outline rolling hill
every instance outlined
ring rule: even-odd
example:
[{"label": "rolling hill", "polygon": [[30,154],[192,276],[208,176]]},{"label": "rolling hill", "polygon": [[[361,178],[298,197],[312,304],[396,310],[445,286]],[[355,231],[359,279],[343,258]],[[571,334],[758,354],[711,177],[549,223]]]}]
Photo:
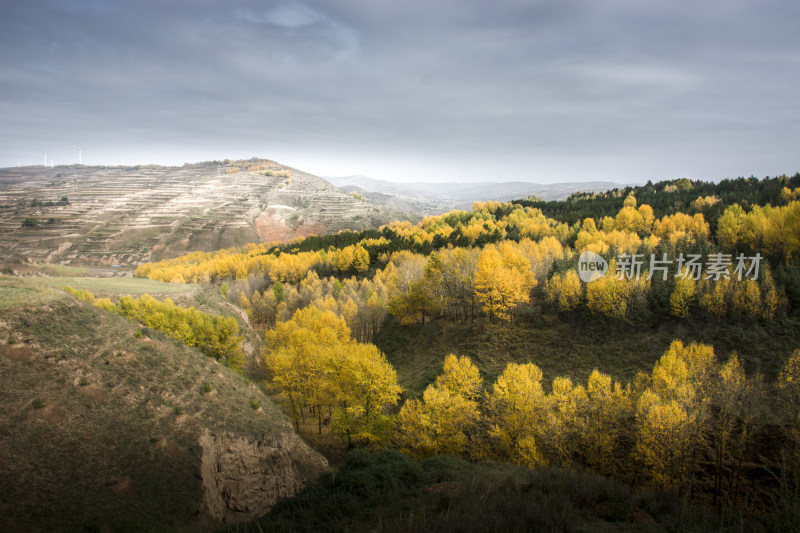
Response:
[{"label": "rolling hill", "polygon": [[266,160],[226,161],[171,167],[140,165],[135,167],[37,166],[0,169],[0,252],[7,261],[28,261],[73,264],[128,265],[175,256],[188,251],[209,251],[256,242],[284,242],[300,236],[374,227],[403,216],[345,193],[319,177]]}]

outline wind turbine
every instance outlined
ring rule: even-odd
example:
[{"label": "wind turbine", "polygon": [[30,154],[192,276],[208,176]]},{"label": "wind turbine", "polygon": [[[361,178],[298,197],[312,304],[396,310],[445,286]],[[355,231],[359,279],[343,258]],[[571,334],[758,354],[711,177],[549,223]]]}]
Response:
[{"label": "wind turbine", "polygon": [[81,159],[81,149],[79,148],[77,149],[78,157],[78,165],[80,165],[82,164]]},{"label": "wind turbine", "polygon": [[44,167],[47,167],[47,154],[44,152],[42,152],[42,153],[44,157]]}]

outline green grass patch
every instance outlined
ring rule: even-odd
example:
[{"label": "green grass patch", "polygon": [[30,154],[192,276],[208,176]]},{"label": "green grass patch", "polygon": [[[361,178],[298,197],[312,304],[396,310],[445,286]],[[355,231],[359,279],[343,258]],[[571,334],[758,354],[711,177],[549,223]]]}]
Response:
[{"label": "green grass patch", "polygon": [[18,307],[37,306],[60,300],[66,298],[66,294],[60,291],[46,287],[29,285],[20,279],[11,277],[0,276],[0,309],[4,309]]},{"label": "green grass patch", "polygon": [[180,294],[192,292],[196,286],[189,284],[175,284],[140,278],[126,277],[97,277],[75,276],[52,277],[30,278],[30,283],[39,286],[57,288],[68,286],[81,290],[86,289],[97,295],[101,296],[131,294]]}]

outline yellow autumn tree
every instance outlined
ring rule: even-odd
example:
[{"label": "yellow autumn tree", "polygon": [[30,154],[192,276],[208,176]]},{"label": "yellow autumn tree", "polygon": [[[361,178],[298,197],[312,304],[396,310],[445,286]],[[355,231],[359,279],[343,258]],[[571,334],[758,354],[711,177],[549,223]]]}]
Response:
[{"label": "yellow autumn tree", "polygon": [[329,310],[321,311],[312,306],[295,312],[290,320],[279,323],[265,334],[267,346],[264,352],[265,363],[272,373],[272,380],[288,398],[293,419],[298,429],[300,419],[305,420],[305,411],[309,406],[317,418],[318,432],[322,432],[323,414],[326,410],[333,414],[333,429],[351,445],[361,443],[376,446],[387,441],[394,423],[384,410],[397,403],[401,389],[397,383],[395,371],[375,346],[356,342],[350,338],[351,333],[344,319]]},{"label": "yellow autumn tree", "polygon": [[695,281],[690,275],[678,278],[669,299],[670,315],[683,319],[688,317],[694,304],[696,291],[696,285]]},{"label": "yellow autumn tree", "polygon": [[581,385],[574,386],[570,378],[566,377],[558,377],[553,380],[551,393],[548,397],[548,404],[551,408],[546,422],[545,443],[552,457],[562,466],[568,467],[574,463],[579,450],[582,446],[582,434],[580,420],[588,398],[585,388]]},{"label": "yellow autumn tree", "polygon": [[322,408],[331,406],[335,393],[328,376],[329,369],[344,359],[344,347],[350,340],[350,331],[344,320],[331,311],[320,311],[314,307],[297,310],[289,321],[277,323],[275,329],[266,331],[265,338],[267,346],[263,354],[267,368],[272,372],[272,382],[279,386],[289,400],[292,416],[299,430],[299,418],[305,419],[305,406],[314,407],[318,421],[318,432],[322,427]]},{"label": "yellow autumn tree", "polygon": [[642,279],[637,280],[619,279],[612,273],[616,271],[616,261],[612,259],[609,265],[609,271],[605,276],[587,284],[586,291],[587,306],[593,313],[602,314],[608,317],[622,319],[629,315],[629,302],[634,288],[640,285],[646,287],[647,281]]},{"label": "yellow autumn tree", "polygon": [[429,302],[429,294],[425,289],[425,269],[427,262],[424,256],[406,251],[394,253],[389,264],[383,272],[389,297],[387,305],[390,312],[403,324],[409,324],[424,319],[426,308]]},{"label": "yellow autumn tree", "polygon": [[363,246],[359,245],[360,246],[355,247],[352,264],[357,273],[362,274],[368,270],[370,265],[370,258],[368,252]]},{"label": "yellow autumn tree", "polygon": [[733,289],[731,297],[731,311],[735,316],[741,320],[758,320],[761,316],[763,311],[760,287],[755,281],[749,279],[738,282],[732,284]]},{"label": "yellow autumn tree", "polygon": [[648,388],[641,396],[637,405],[638,432],[636,446],[637,456],[644,464],[656,483],[673,486],[679,486],[685,481],[693,434],[690,416],[680,403],[675,400],[664,400]]},{"label": "yellow autumn tree", "polygon": [[620,383],[614,383],[611,376],[594,369],[588,380],[586,390],[586,401],[578,424],[581,429],[581,455],[584,463],[596,471],[607,474],[617,471],[621,458],[617,452],[621,439],[629,424],[628,418],[632,415],[629,400],[629,391],[623,388]]},{"label": "yellow autumn tree", "polygon": [[542,373],[538,366],[531,363],[523,364],[510,363],[496,381],[491,392],[486,395],[486,407],[488,412],[490,427],[489,434],[495,441],[500,455],[516,464],[531,467],[546,463],[539,441],[548,412],[547,398],[541,386]]},{"label": "yellow autumn tree", "polygon": [[435,379],[434,386],[449,390],[471,400],[476,399],[479,395],[482,382],[477,368],[471,361],[469,357],[458,357],[453,354],[449,354],[445,359],[443,367],[443,372]]},{"label": "yellow autumn tree", "polygon": [[546,281],[544,288],[546,301],[555,307],[559,306],[559,300],[563,283],[563,278],[559,273],[554,273],[551,278]]},{"label": "yellow autumn tree", "polygon": [[457,455],[462,453],[468,442],[467,432],[477,423],[480,414],[477,399],[482,382],[477,369],[467,356],[459,358],[454,355],[450,355],[446,358],[443,372],[424,392],[421,400],[411,399],[404,404],[398,416],[399,427],[398,440],[403,450],[413,456],[421,458],[433,455]]},{"label": "yellow autumn tree", "polygon": [[394,419],[386,413],[386,408],[396,404],[402,389],[398,384],[396,372],[376,346],[369,344],[361,344],[350,342],[347,346],[346,355],[340,367],[331,373],[334,381],[337,404],[333,413],[332,429],[344,437],[350,447],[355,443],[364,443],[372,447],[379,447],[387,442],[394,427]]},{"label": "yellow autumn tree", "polygon": [[581,303],[583,296],[583,286],[577,273],[573,270],[569,270],[564,276],[561,285],[561,290],[558,299],[558,306],[561,311],[571,311],[577,308]]},{"label": "yellow autumn tree", "polygon": [[348,246],[336,252],[334,258],[334,264],[337,270],[343,274],[348,272],[353,265],[354,257],[354,246]]},{"label": "yellow autumn tree", "polygon": [[530,298],[530,292],[536,283],[528,261],[520,251],[510,242],[502,242],[497,248],[493,245],[487,245],[479,256],[474,282],[475,293],[485,312],[489,313],[490,318],[497,317],[503,320],[510,320],[515,309],[521,303],[528,302]]},{"label": "yellow autumn tree", "polygon": [[712,284],[704,279],[703,287],[705,290],[703,295],[700,299],[700,306],[707,312],[716,318],[721,318],[725,317],[728,311],[727,299],[730,292],[731,281],[727,279],[720,279]]},{"label": "yellow autumn tree", "polygon": [[650,473],[656,483],[684,489],[696,468],[699,452],[703,445],[708,422],[711,391],[710,387],[716,367],[716,360],[712,346],[693,343],[688,346],[675,340],[654,367],[650,386],[640,395],[636,408],[637,431],[635,449],[635,455]]}]

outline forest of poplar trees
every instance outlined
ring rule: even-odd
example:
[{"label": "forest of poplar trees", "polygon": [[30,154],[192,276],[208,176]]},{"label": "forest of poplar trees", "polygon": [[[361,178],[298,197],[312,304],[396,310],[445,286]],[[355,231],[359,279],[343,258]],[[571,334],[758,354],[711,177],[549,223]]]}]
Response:
[{"label": "forest of poplar trees", "polygon": [[[484,382],[485,373],[471,358],[454,353],[442,360],[439,374],[420,395],[408,394],[388,358],[372,343],[383,329],[446,323],[462,328],[534,328],[537,316],[547,314],[574,325],[586,320],[643,324],[663,321],[744,324],[797,339],[800,313],[800,176],[725,180],[717,184],[679,180],[596,194],[577,194],[562,202],[477,202],[472,210],[427,217],[420,223],[396,222],[378,229],[310,237],[285,244],[255,244],[239,249],[195,253],[138,267],[137,276],[175,283],[209,284],[243,310],[264,339],[263,360],[269,386],[296,425],[338,435],[348,447],[394,447],[414,457],[449,455],[508,462],[529,467],[552,464],[688,492],[699,490],[729,499],[756,492],[769,469],[782,468],[793,476],[800,476],[800,341],[789,352],[766,354],[780,371],[769,378],[750,370],[734,351],[719,357],[712,345],[675,339],[652,367],[624,383],[602,368],[592,369],[584,383],[564,374],[546,382],[536,362],[510,362],[492,383]],[[194,316],[171,328],[189,342],[206,330],[206,353],[242,367],[235,329]],[[176,313],[149,301],[98,302],[100,306],[140,319],[159,313],[154,327]],[[577,261],[581,251],[592,251],[609,261],[607,275],[588,284],[580,280]],[[236,350],[234,358],[219,351]]]}]

